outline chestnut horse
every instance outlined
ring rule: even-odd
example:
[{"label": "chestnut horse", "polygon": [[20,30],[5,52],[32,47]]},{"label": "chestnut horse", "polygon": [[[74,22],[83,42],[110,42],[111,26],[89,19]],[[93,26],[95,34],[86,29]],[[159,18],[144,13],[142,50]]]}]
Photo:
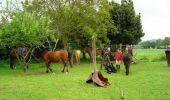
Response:
[{"label": "chestnut horse", "polygon": [[42,54],[41,54],[45,62],[47,68],[46,72],[48,73],[50,70],[52,73],[52,68],[50,66],[51,63],[56,62],[62,61],[64,65],[64,67],[62,71],[63,73],[65,69],[66,66],[67,68],[67,73],[68,71],[68,67],[67,63],[68,59],[68,52],[65,50],[58,50],[56,51],[43,51]]},{"label": "chestnut horse", "polygon": [[[85,47],[83,50],[84,53],[88,53],[88,54],[91,60],[92,54],[92,48],[90,47]],[[96,56],[100,55],[101,57],[102,55],[103,50],[99,48],[97,48],[96,51]]]}]

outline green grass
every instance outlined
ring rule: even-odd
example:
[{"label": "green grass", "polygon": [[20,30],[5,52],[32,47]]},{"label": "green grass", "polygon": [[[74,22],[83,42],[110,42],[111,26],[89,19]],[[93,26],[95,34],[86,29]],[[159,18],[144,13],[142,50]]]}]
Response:
[{"label": "green grass", "polygon": [[135,50],[134,51],[134,55],[137,59],[138,57],[138,60],[147,61],[157,62],[158,61],[164,61],[165,59],[165,50],[163,49],[137,49]]},{"label": "green grass", "polygon": [[[63,65],[61,63],[57,64],[53,64],[54,73],[45,74],[45,68],[44,63],[35,63],[30,65],[30,68],[27,73],[24,73],[22,69],[18,67],[15,71],[10,69],[7,61],[0,61],[0,100],[120,100],[120,90],[123,89],[125,96],[125,100],[170,100],[170,68],[167,67],[166,61],[160,60],[162,61],[152,61],[152,59],[156,58],[158,53],[163,55],[163,50],[158,51],[156,50],[135,50],[136,56],[137,59],[141,59],[143,56],[150,57],[148,61],[142,60],[138,60],[137,64],[133,64],[131,67],[129,76],[125,76],[125,70],[123,65],[121,65],[121,72],[114,74],[108,74],[103,70],[101,71],[104,76],[108,78],[112,85],[105,87],[98,87],[93,84],[89,84],[85,83],[85,82],[92,70],[92,64],[89,62],[83,62],[79,65],[74,66],[73,68],[69,68],[69,74],[61,73]],[[98,61],[98,67],[100,66]]]}]

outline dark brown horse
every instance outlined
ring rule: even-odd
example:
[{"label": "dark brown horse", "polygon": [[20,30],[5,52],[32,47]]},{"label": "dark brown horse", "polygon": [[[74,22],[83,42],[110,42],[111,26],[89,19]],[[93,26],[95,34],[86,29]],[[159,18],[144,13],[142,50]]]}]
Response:
[{"label": "dark brown horse", "polygon": [[170,49],[166,49],[168,50],[165,50],[166,58],[168,66],[170,67]]},{"label": "dark brown horse", "polygon": [[25,73],[26,69],[28,69],[28,65],[31,58],[32,53],[33,55],[34,49],[35,48],[12,48],[10,51],[9,55],[10,59],[10,68],[12,69],[16,69],[16,63],[17,59],[20,60],[20,64],[21,63]]},{"label": "dark brown horse", "polygon": [[62,61],[64,65],[64,67],[62,71],[63,73],[65,69],[66,66],[67,68],[67,73],[68,71],[68,67],[67,63],[68,59],[68,52],[65,50],[59,50],[57,51],[46,51],[42,52],[42,56],[45,62],[47,68],[46,72],[48,73],[50,70],[52,73],[52,67],[51,69],[50,64],[53,62],[57,62]]},{"label": "dark brown horse", "polygon": [[16,69],[16,61],[19,56],[18,54],[18,50],[16,48],[12,48],[9,53],[10,61],[10,68],[12,69]]},{"label": "dark brown horse", "polygon": [[131,65],[132,60],[133,52],[131,48],[128,48],[128,52],[123,55],[123,62],[125,67],[126,73],[127,76],[129,73],[130,63]]}]

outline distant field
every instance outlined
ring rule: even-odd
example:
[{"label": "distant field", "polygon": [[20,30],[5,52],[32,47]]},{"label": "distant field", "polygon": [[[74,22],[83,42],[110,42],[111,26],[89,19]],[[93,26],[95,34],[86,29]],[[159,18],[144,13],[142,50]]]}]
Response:
[{"label": "distant field", "polygon": [[163,49],[135,49],[134,51],[134,55],[138,60],[147,61],[155,62],[158,61],[164,61],[165,59],[165,50]]},{"label": "distant field", "polygon": [[[123,64],[121,66],[121,72],[114,74],[108,74],[103,70],[101,70],[105,77],[109,78],[111,85],[106,87],[98,87],[92,84],[86,84],[85,82],[92,70],[92,65],[89,61],[85,61],[80,64],[73,67],[74,68],[69,68],[69,74],[61,73],[63,65],[61,63],[57,64],[53,64],[54,73],[45,74],[45,67],[44,63],[32,63],[27,73],[24,73],[20,67],[15,70],[9,69],[8,61],[0,61],[0,100],[120,100],[120,90],[123,90],[125,95],[125,100],[170,100],[170,68],[167,67],[167,63],[164,59],[165,57],[164,50],[157,50],[151,49],[145,50],[139,49],[134,51],[134,54],[137,59],[137,64],[132,64],[130,71],[130,75],[125,77],[125,72]],[[100,66],[98,61],[97,67]]]}]

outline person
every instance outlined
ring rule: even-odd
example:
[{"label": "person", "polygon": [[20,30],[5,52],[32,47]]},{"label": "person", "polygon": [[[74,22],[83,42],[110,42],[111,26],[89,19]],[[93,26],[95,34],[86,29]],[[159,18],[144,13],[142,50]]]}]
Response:
[{"label": "person", "polygon": [[120,69],[120,65],[123,58],[123,54],[121,50],[122,49],[117,49],[117,50],[114,55],[114,59],[116,60],[116,68],[118,72]]},{"label": "person", "polygon": [[20,47],[18,48],[19,54],[21,57],[24,57],[26,53],[26,48],[24,47]]}]

